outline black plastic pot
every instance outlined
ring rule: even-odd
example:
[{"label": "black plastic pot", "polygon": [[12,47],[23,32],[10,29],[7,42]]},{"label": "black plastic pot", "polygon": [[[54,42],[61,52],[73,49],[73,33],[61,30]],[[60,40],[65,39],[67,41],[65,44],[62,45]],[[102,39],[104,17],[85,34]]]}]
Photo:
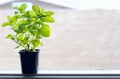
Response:
[{"label": "black plastic pot", "polygon": [[38,57],[39,53],[39,49],[36,49],[36,52],[27,51],[23,50],[20,50],[19,55],[20,53],[21,66],[22,70],[22,74],[37,74],[38,63],[38,59],[39,55]]}]

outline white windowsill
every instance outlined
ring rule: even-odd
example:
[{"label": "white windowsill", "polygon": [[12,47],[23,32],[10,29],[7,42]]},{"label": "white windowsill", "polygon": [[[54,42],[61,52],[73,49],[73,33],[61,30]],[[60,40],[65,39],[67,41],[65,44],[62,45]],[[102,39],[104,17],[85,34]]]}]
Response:
[{"label": "white windowsill", "polygon": [[[38,70],[38,74],[120,74],[120,70]],[[0,70],[0,74],[21,74],[21,70]]]},{"label": "white windowsill", "polygon": [[30,75],[25,75],[21,74],[21,71],[19,70],[0,70],[0,79],[120,79],[120,70],[40,70],[39,69],[38,74],[32,75],[28,74]]}]

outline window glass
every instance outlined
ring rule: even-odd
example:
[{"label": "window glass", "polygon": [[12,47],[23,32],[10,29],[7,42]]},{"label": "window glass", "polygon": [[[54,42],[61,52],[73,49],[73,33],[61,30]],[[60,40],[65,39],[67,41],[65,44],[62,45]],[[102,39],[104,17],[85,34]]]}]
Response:
[{"label": "window glass", "polygon": [[[40,46],[39,65],[39,69],[118,69],[120,66],[120,60],[119,62],[120,56],[120,14],[119,7],[120,5],[118,5],[120,2],[119,0],[73,0],[56,0],[52,1],[48,0],[23,0],[32,4],[36,4],[40,6],[41,8],[45,8],[47,10],[51,10],[55,12],[54,19],[55,17],[55,23],[51,24],[51,37],[49,38],[43,38],[42,40],[44,44],[44,46]],[[9,29],[11,28],[6,27],[4,28],[0,27],[0,60],[1,64],[0,65],[0,69],[20,69],[20,62],[19,55],[18,51],[23,48],[15,49],[16,43],[8,39],[5,39],[5,36],[9,33],[14,33]],[[6,2],[6,1],[0,4],[0,15],[1,13],[0,20],[0,24],[7,20],[6,16],[9,15],[13,15],[13,11],[12,6],[16,4],[14,3],[22,2],[22,0],[12,1],[13,0]]]}]

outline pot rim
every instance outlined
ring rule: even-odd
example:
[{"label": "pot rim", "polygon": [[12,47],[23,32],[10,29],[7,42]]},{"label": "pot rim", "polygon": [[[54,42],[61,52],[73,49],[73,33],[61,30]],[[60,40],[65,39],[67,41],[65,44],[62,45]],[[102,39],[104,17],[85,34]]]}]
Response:
[{"label": "pot rim", "polygon": [[31,51],[27,51],[23,49],[18,52],[20,53],[39,53],[40,49],[35,49],[36,51],[35,52]]}]

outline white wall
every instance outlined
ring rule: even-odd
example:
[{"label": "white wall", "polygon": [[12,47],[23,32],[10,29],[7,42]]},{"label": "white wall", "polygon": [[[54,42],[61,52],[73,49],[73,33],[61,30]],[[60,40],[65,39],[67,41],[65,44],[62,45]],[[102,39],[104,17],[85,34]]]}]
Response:
[{"label": "white wall", "polygon": [[40,0],[43,1],[55,4],[60,5],[67,7],[73,8],[76,9],[85,10],[96,9],[100,8],[101,9],[115,9],[120,10],[120,0]]},{"label": "white wall", "polygon": [[[74,10],[68,9],[70,10],[56,10],[55,13],[54,17],[56,22],[53,24],[51,24],[51,37],[46,39],[43,39],[44,46],[40,48],[40,55],[39,68],[44,69],[116,69],[120,68],[120,11],[110,10],[98,10],[84,11]],[[10,40],[4,38],[6,34],[11,33],[11,31],[6,27],[4,28],[0,27],[0,62],[2,62],[2,64],[0,64],[0,69],[16,69],[20,68],[19,59],[19,55],[18,53],[19,49],[14,49],[14,48],[16,44]],[[2,14],[2,16],[0,16],[0,24],[2,24],[2,22],[6,20],[6,15],[12,15],[12,14],[11,10],[0,10],[0,14]]]}]

